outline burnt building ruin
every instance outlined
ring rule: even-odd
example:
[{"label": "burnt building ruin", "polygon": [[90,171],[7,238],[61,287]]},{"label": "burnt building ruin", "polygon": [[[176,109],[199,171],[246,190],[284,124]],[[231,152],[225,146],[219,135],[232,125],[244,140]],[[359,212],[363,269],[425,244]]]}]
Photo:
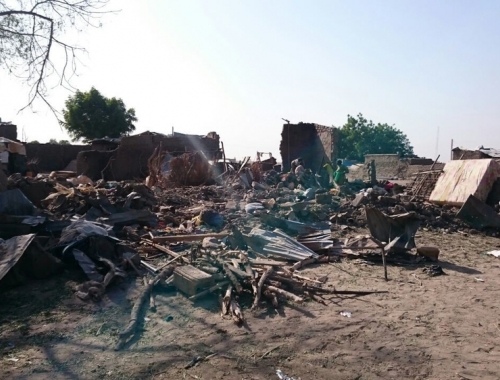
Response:
[{"label": "burnt building ruin", "polygon": [[324,126],[313,123],[304,123],[300,122],[299,124],[284,124],[283,127],[280,148],[284,171],[289,171],[290,167],[291,161],[299,157],[303,158],[305,168],[310,169],[314,172],[319,172],[323,165],[327,163],[335,163],[338,155],[338,148],[339,132],[337,128]]},{"label": "burnt building ruin", "polygon": [[156,148],[161,144],[162,150],[175,157],[187,152],[201,151],[210,160],[216,160],[221,158],[220,139],[216,132],[211,132],[205,136],[190,135],[177,133],[171,135],[149,132],[145,132],[137,135],[123,137],[116,149],[107,151],[99,150],[89,150],[80,152],[77,157],[77,173],[86,175],[94,180],[100,179],[104,176],[106,180],[144,179],[148,174],[148,160]]}]

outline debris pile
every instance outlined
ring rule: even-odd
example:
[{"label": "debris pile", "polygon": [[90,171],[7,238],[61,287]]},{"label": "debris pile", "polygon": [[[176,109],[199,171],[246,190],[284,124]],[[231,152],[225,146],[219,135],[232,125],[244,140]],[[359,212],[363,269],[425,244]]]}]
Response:
[{"label": "debris pile", "polygon": [[[419,228],[468,233],[473,229],[500,228],[500,217],[494,209],[484,203],[493,186],[497,169],[493,163],[483,163],[475,185],[462,184],[462,188],[473,189],[473,194],[447,194],[453,201],[430,202],[419,197],[429,193],[433,183],[432,201],[443,183],[454,179],[446,169],[438,179],[434,171],[430,182],[423,175],[409,190],[392,182],[366,183],[358,181],[337,186],[309,169],[301,168],[299,172],[279,173],[274,163],[252,162],[248,158],[239,164],[210,162],[202,151],[188,152],[173,157],[160,144],[148,160],[149,175],[145,182],[94,180],[68,172],[56,172],[31,178],[15,174],[7,180],[7,189],[0,193],[0,238],[0,273],[0,287],[14,286],[29,278],[42,278],[56,273],[63,266],[81,271],[88,278],[75,288],[75,296],[86,302],[99,302],[109,287],[134,275],[144,279],[144,286],[132,309],[129,323],[120,334],[116,349],[122,349],[136,331],[141,310],[148,301],[151,309],[155,308],[154,294],[160,289],[176,289],[194,302],[204,297],[215,294],[220,296],[221,314],[239,324],[246,323],[246,313],[264,306],[277,308],[289,302],[299,304],[310,300],[324,305],[327,298],[340,294],[369,295],[377,290],[339,290],[331,285],[327,286],[325,277],[306,276],[301,270],[311,264],[319,265],[362,256],[381,261],[387,281],[386,255],[414,250],[421,260],[439,261],[439,248],[430,246],[417,247],[415,237]],[[462,171],[476,165],[470,163],[459,165]],[[434,263],[429,274],[439,273]]]}]

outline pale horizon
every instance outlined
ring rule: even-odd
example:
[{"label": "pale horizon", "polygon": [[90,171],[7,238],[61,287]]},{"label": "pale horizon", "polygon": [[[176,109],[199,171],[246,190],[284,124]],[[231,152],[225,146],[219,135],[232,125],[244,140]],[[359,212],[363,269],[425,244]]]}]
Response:
[{"label": "pale horizon", "polygon": [[[88,50],[71,84],[83,92],[94,86],[105,96],[122,98],[128,107],[135,108],[138,119],[136,134],[147,130],[168,134],[174,128],[177,132],[204,135],[211,131],[217,132],[224,143],[227,157],[255,156],[257,151],[270,152],[278,159],[283,117],[294,123],[307,122],[339,127],[346,123],[348,114],[362,113],[367,119],[396,126],[407,135],[418,156],[435,158],[439,127],[438,153],[442,162],[449,159],[451,145],[474,149],[480,146],[500,148],[500,138],[497,125],[500,115],[499,75],[500,3],[492,1],[467,2],[463,1],[371,1],[267,1],[239,2],[220,0],[209,2],[189,0],[135,2],[131,0],[115,1],[110,4],[111,9],[121,8],[121,13],[103,17],[103,27],[71,35]],[[40,102],[19,114],[19,110],[27,104],[29,88],[0,70],[0,119],[17,124],[20,140],[23,128],[29,141],[47,142],[50,138],[70,140],[48,108]],[[49,93],[49,101],[60,111],[71,91],[55,86]]]}]

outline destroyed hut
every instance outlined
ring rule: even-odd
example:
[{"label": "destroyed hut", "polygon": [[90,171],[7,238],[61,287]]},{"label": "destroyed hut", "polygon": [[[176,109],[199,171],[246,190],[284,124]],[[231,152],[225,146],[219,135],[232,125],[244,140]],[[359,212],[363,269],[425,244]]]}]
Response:
[{"label": "destroyed hut", "polygon": [[122,180],[138,178],[145,178],[148,174],[148,161],[157,147],[161,144],[163,150],[175,157],[185,153],[198,151],[203,153],[208,160],[216,160],[222,157],[220,146],[220,138],[214,131],[205,136],[190,135],[177,133],[166,135],[159,133],[145,132],[140,134],[122,138],[117,148],[111,151],[91,150],[80,152],[77,157],[77,172],[95,180],[105,177],[106,180]]}]

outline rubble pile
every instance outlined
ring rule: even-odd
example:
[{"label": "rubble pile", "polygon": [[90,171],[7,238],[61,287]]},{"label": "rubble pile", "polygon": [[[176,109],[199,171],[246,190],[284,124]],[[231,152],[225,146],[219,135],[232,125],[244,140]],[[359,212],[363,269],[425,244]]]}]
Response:
[{"label": "rubble pile", "polygon": [[138,276],[144,278],[144,287],[132,310],[130,322],[120,334],[116,349],[121,349],[137,328],[138,315],[147,300],[154,309],[154,293],[160,289],[177,289],[194,302],[211,294],[220,294],[222,314],[241,324],[245,323],[245,312],[265,305],[276,308],[283,304],[310,301],[325,303],[325,297],[337,294],[372,294],[371,290],[340,290],[325,285],[326,279],[303,275],[300,270],[310,264],[322,264],[360,256],[381,258],[387,280],[386,255],[415,249],[419,255],[432,261],[438,260],[438,247],[417,247],[414,239],[419,227],[450,233],[475,231],[476,226],[494,226],[499,215],[491,208],[488,220],[478,219],[483,203],[471,196],[461,209],[455,206],[434,204],[407,193],[403,187],[388,182],[371,184],[358,181],[341,185],[322,186],[323,180],[308,169],[298,175],[265,169],[261,163],[246,160],[238,166],[224,163],[224,173],[214,178],[214,167],[201,152],[190,152],[172,158],[159,147],[148,161],[149,175],[145,182],[92,180],[69,172],[56,172],[31,178],[15,175],[8,178],[6,191],[0,192],[0,278],[0,288],[16,285],[30,278],[42,278],[56,274],[63,266],[83,272],[88,279],[75,287],[75,296],[86,302],[100,301],[108,288],[130,276]]}]

